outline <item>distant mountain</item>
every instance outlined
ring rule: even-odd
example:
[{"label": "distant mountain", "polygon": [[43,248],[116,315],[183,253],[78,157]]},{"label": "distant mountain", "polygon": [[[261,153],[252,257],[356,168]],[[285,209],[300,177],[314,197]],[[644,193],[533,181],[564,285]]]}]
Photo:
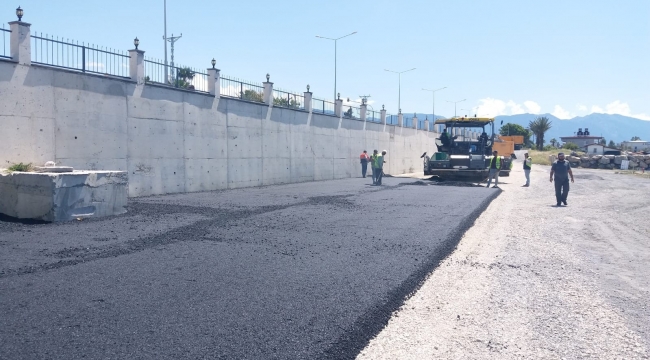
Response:
[{"label": "distant mountain", "polygon": [[[603,136],[608,142],[612,140],[617,143],[624,141],[629,140],[634,136],[638,136],[643,140],[650,141],[650,121],[647,121],[621,115],[593,113],[589,115],[565,120],[560,119],[550,114],[529,114],[507,115],[497,116],[495,123],[496,124],[495,131],[497,131],[502,124],[511,123],[520,125],[524,127],[528,127],[529,122],[539,116],[545,116],[552,121],[552,126],[545,136],[547,143],[550,139],[554,138],[560,141],[560,137],[567,136],[573,136],[576,131],[580,128],[584,129],[587,128],[592,136]],[[421,114],[417,114],[419,120],[432,118],[431,114]],[[414,114],[408,114],[404,113],[404,118],[411,118]]]},{"label": "distant mountain", "polygon": [[545,140],[548,141],[553,138],[559,141],[561,136],[573,136],[576,131],[580,128],[584,129],[587,128],[592,136],[603,136],[608,142],[612,140],[617,143],[623,141],[629,140],[634,136],[639,136],[642,140],[650,139],[650,121],[646,121],[616,114],[603,114],[596,113],[581,117],[577,117],[567,120],[560,119],[550,114],[537,115],[531,114],[525,114],[506,116],[497,116],[496,123],[499,127],[502,119],[504,124],[509,122],[527,127],[530,121],[539,116],[547,116],[552,122],[552,126],[545,136]]}]

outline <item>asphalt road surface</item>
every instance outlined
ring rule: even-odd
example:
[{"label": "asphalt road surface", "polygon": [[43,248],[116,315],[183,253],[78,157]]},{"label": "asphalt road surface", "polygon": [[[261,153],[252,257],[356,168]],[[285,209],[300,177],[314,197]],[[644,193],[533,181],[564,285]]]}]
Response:
[{"label": "asphalt road surface", "polygon": [[343,180],[132,199],[127,215],[59,224],[29,224],[0,219],[0,355],[1,359],[283,359],[354,358],[387,323],[391,315],[455,247],[462,235],[500,191],[476,187],[424,186],[413,179],[385,178],[383,187],[369,186],[370,178]]}]

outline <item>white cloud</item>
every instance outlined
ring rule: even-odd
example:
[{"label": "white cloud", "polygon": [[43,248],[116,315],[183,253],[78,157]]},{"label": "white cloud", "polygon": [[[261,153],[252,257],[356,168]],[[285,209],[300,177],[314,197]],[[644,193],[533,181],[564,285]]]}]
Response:
[{"label": "white cloud", "polygon": [[588,111],[588,110],[587,106],[586,106],[582,104],[577,104],[577,108],[579,111],[583,111],[584,112]]},{"label": "white cloud", "polygon": [[534,114],[539,114],[541,110],[541,106],[535,102],[533,101],[524,101],[524,105],[527,109],[529,113]]},{"label": "white cloud", "polygon": [[511,101],[508,101],[507,105],[510,109],[510,113],[513,115],[517,114],[521,114],[525,113],[522,106],[518,104],[517,105],[514,101],[510,100]]},{"label": "white cloud", "polygon": [[591,113],[619,114],[620,115],[627,116],[644,120],[650,120],[650,115],[643,113],[638,113],[636,114],[632,113],[631,109],[628,103],[621,102],[620,100],[616,100],[606,105],[604,109],[600,106],[594,105],[591,108]]},{"label": "white cloud", "polygon": [[521,104],[517,103],[512,100],[505,101],[491,98],[480,99],[477,113],[479,116],[490,116],[492,117],[500,115],[514,115],[518,114],[531,113],[535,114],[540,113],[541,107],[536,102],[528,100]]},{"label": "white cloud", "polygon": [[604,113],[605,111],[601,108],[599,106],[594,105],[591,109],[591,113]]},{"label": "white cloud", "polygon": [[560,119],[569,119],[574,117],[575,116],[568,111],[564,109],[560,106],[559,105],[555,105],[554,110],[551,114]]}]

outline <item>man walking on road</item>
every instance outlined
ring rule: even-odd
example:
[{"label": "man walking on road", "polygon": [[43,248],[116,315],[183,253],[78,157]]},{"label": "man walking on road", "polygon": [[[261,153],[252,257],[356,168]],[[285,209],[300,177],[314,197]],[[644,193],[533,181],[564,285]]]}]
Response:
[{"label": "man walking on road", "polygon": [[364,150],[360,155],[360,161],[362,169],[362,177],[365,178],[367,173],[367,166],[370,159],[369,155],[368,155],[366,150]]},{"label": "man walking on road", "polygon": [[522,186],[524,187],[529,187],[530,185],[530,174],[532,163],[532,159],[530,158],[528,153],[523,154],[525,157],[523,165],[523,167],[526,179],[526,184]]},{"label": "man walking on road", "polygon": [[561,206],[561,203],[567,206],[567,198],[569,190],[569,175],[573,183],[574,179],[569,161],[565,161],[565,153],[559,153],[558,158],[552,165],[550,175],[550,182],[553,182],[555,177],[555,190],[557,206]]},{"label": "man walking on road", "polygon": [[372,155],[370,159],[371,165],[373,184],[374,185],[376,185],[377,181],[377,173],[378,175],[377,168],[377,158],[379,157],[378,152],[378,150],[374,150]]},{"label": "man walking on road", "polygon": [[493,187],[494,188],[498,188],[498,180],[500,169],[501,171],[502,163],[501,159],[498,155],[498,151],[493,151],[493,156],[490,162],[488,182],[486,187],[489,188],[492,180],[493,178],[495,179],[495,183]]},{"label": "man walking on road", "polygon": [[383,174],[383,165],[385,162],[385,156],[388,152],[385,150],[383,151],[382,151],[381,155],[377,157],[377,180],[376,185],[381,185]]}]

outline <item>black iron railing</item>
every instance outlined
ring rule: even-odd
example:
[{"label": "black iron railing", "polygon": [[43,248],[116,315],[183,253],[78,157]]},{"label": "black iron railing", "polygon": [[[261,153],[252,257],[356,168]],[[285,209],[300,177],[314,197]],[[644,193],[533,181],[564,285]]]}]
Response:
[{"label": "black iron railing", "polygon": [[386,123],[390,125],[397,125],[398,123],[398,115],[393,115],[387,114],[386,117]]},{"label": "black iron railing", "polygon": [[237,79],[224,76],[221,76],[220,81],[220,95],[255,102],[263,102],[264,88],[260,83],[247,82]]},{"label": "black iron railing", "polygon": [[92,73],[122,77],[129,77],[129,62],[130,56],[124,52],[116,50],[83,43],[73,42],[69,39],[65,39],[41,34],[39,35],[31,35],[31,47],[32,63],[45,65],[79,71],[88,73]]},{"label": "black iron railing", "polygon": [[328,115],[335,115],[335,103],[333,102],[314,98],[312,100],[312,112],[316,113],[320,113]]},{"label": "black iron railing", "polygon": [[[194,68],[179,66],[165,65],[161,60],[145,58],[144,63],[145,82],[148,83],[168,86],[188,90],[209,93],[208,74],[201,72]],[[167,78],[165,78],[165,68],[167,68]]]},{"label": "black iron railing", "polygon": [[274,106],[290,108],[295,109],[305,109],[305,102],[304,95],[300,95],[290,92],[278,89],[273,89],[273,102]]},{"label": "black iron railing", "polygon": [[11,30],[5,29],[3,24],[1,29],[0,27],[0,34],[2,46],[0,49],[0,58],[11,58],[10,49],[10,38]]}]

